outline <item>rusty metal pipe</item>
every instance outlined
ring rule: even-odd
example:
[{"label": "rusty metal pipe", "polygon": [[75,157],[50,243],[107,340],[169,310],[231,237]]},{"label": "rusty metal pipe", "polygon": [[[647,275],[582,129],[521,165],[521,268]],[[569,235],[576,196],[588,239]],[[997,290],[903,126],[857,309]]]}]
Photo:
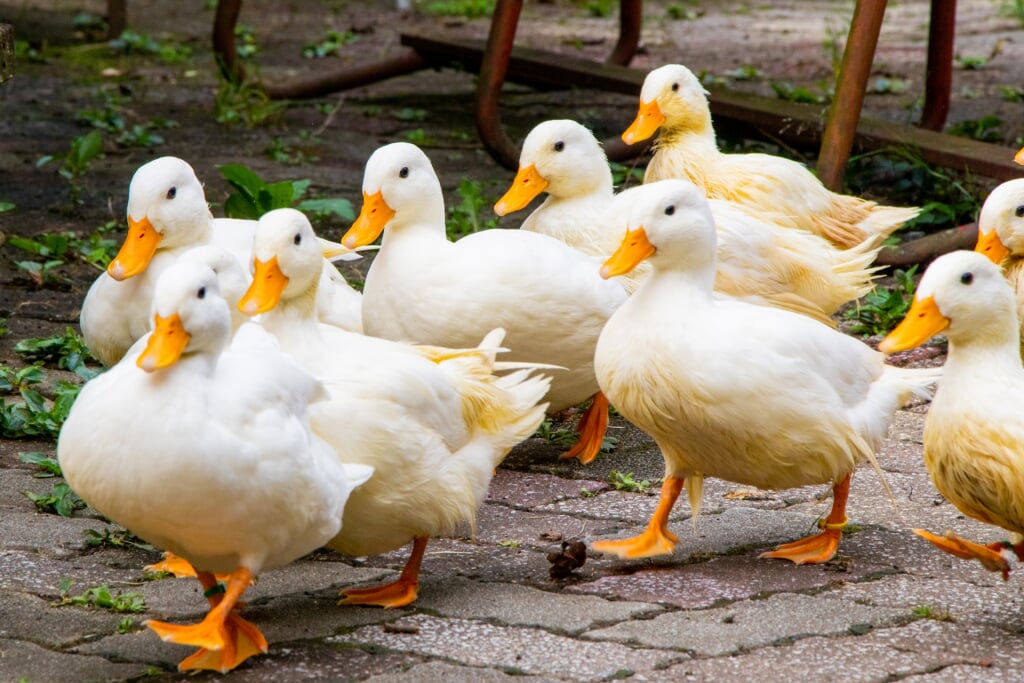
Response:
[{"label": "rusty metal pipe", "polygon": [[216,8],[212,34],[213,48],[215,58],[223,76],[228,80],[235,83],[241,83],[245,77],[245,70],[237,55],[235,44],[235,28],[241,9],[241,0],[219,0]]},{"label": "rusty metal pipe", "polygon": [[478,133],[487,151],[498,163],[507,168],[514,169],[518,167],[519,149],[509,138],[502,125],[498,103],[502,86],[505,80],[523,0],[497,0],[479,74],[475,99],[475,120]]},{"label": "rusty metal pipe", "polygon": [[846,167],[859,120],[865,91],[886,6],[886,0],[858,0],[855,9],[841,64],[835,95],[829,113],[817,166],[818,175],[826,187],[835,191],[841,190]]},{"label": "rusty metal pipe", "polygon": [[107,7],[106,17],[107,25],[107,37],[109,41],[118,38],[124,31],[126,27],[126,0],[107,0]]},{"label": "rusty metal pipe", "polygon": [[628,66],[635,54],[639,45],[642,23],[642,0],[620,0],[620,28],[618,40],[613,50],[606,60],[606,63],[624,66]]},{"label": "rusty metal pipe", "polygon": [[887,247],[881,250],[875,260],[875,265],[892,266],[909,266],[930,261],[945,253],[962,249],[973,249],[977,241],[978,230],[976,222],[930,234],[920,238],[908,241],[892,247]]},{"label": "rusty metal pipe", "polygon": [[944,125],[949,112],[952,80],[956,11],[956,0],[932,0],[929,29],[925,92],[925,99],[920,126],[930,130],[941,131]]},{"label": "rusty metal pipe", "polygon": [[299,99],[320,97],[336,91],[354,88],[382,80],[414,72],[430,66],[428,60],[414,50],[405,49],[399,53],[368,64],[350,67],[320,76],[303,80],[264,84],[267,93],[271,98]]}]

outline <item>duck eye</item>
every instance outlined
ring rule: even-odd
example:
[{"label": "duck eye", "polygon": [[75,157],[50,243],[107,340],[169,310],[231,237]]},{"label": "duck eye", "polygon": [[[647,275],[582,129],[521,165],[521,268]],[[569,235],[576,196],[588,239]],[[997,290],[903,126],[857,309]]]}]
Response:
[{"label": "duck eye", "polygon": [[293,241],[295,245],[300,245],[302,240],[301,238],[301,234],[300,233],[296,233],[294,237]]},{"label": "duck eye", "polygon": [[409,168],[407,167],[402,167],[399,172],[399,177],[403,179],[408,177],[409,173]]},{"label": "duck eye", "polygon": [[1020,205],[1016,207],[1015,212],[1015,216],[1018,217],[1024,217],[1024,205]]},{"label": "duck eye", "polygon": [[206,290],[205,286],[203,286],[198,289],[197,294],[197,298],[200,299],[204,299],[206,295]]},{"label": "duck eye", "polygon": [[670,89],[674,92],[678,92],[680,86],[678,82],[674,83],[673,82]]},{"label": "duck eye", "polygon": [[674,214],[675,213],[675,209],[674,205],[668,205],[670,206],[666,207],[664,212],[665,214],[670,216]]},{"label": "duck eye", "polygon": [[172,187],[166,192],[166,196],[167,200],[174,199],[176,195],[176,187]]},{"label": "duck eye", "polygon": [[969,272],[961,274],[960,280],[962,284],[967,285],[971,285],[974,278],[973,273]]},{"label": "duck eye", "polygon": [[554,143],[553,147],[554,151],[559,152],[563,151],[565,146],[565,145],[564,141],[558,141]]}]

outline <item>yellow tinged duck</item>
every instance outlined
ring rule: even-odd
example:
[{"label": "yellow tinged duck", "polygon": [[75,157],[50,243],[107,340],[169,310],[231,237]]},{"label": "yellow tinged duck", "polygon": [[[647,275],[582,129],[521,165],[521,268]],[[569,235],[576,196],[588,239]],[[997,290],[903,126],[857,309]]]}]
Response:
[{"label": "yellow tinged duck", "polygon": [[[1015,295],[1017,303],[1016,311],[1019,320],[1024,320],[1024,179],[1016,179],[999,184],[986,198],[978,217],[978,240],[974,250],[985,255],[993,262],[1002,266],[1004,276]],[[1024,357],[1024,344],[1020,350]]]},{"label": "yellow tinged duck", "polygon": [[855,247],[871,238],[883,238],[919,213],[919,208],[888,207],[857,197],[830,192],[803,164],[777,156],[757,153],[723,154],[717,147],[706,91],[693,73],[684,66],[671,63],[648,73],[642,86],[638,115],[622,136],[624,142],[634,143],[647,139],[660,130],[654,153],[645,173],[645,182],[671,178],[684,178],[694,183],[709,197],[729,200],[746,206],[770,222],[810,231],[843,248]]},{"label": "yellow tinged duck", "polygon": [[565,455],[587,462],[597,455],[607,426],[608,402],[599,392],[593,369],[593,350],[605,321],[628,296],[619,282],[605,282],[596,274],[598,261],[549,236],[518,230],[484,230],[451,243],[446,236],[444,200],[440,184],[427,155],[410,143],[393,143],[377,149],[367,161],[363,184],[363,203],[360,215],[341,241],[348,249],[371,243],[383,232],[381,247],[367,275],[363,297],[363,322],[366,333],[383,338],[458,348],[473,346],[488,332],[497,327],[505,329],[509,360],[545,363],[567,368],[554,374],[547,399],[551,411],[563,410],[593,397],[592,404],[580,422],[580,441]]},{"label": "yellow tinged duck", "polygon": [[[256,325],[245,324],[230,341],[230,314],[213,271],[201,264],[182,262],[166,269],[156,285],[152,307],[154,327],[120,363],[85,385],[62,429],[56,450],[67,481],[92,507],[157,546],[167,548],[195,565],[211,610],[198,625],[179,625],[152,620],[147,623],[163,640],[201,648],[179,664],[180,669],[230,670],[252,655],[267,651],[267,642],[257,628],[238,614],[239,599],[257,574],[285,564],[329,542],[341,529],[343,509],[352,489],[369,479],[371,467],[342,464],[330,446],[311,431],[309,410],[326,397],[323,387],[280,350],[272,338]],[[219,589],[213,573],[230,573],[225,588]]]},{"label": "yellow tinged duck", "polygon": [[[868,293],[872,287],[872,263],[881,244],[874,237],[844,252],[818,236],[765,222],[732,202],[711,199],[709,203],[718,233],[718,264],[715,291],[805,314],[832,325],[829,316],[844,304]],[[597,139],[587,128],[572,120],[550,120],[537,125],[524,140],[518,172],[507,193],[494,206],[500,216],[523,208],[543,191],[548,197],[522,224],[521,229],[548,234],[588,254],[602,259],[615,250],[622,238],[626,213],[632,198],[631,189],[614,196],[611,169]],[[631,292],[650,272],[651,265],[644,261],[624,277]]]},{"label": "yellow tinged duck", "polygon": [[888,353],[916,347],[939,332],[948,338],[949,346],[941,383],[927,414],[924,431],[924,462],[938,491],[967,516],[1010,531],[1011,542],[983,545],[966,540],[949,530],[941,537],[921,529],[914,531],[944,551],[965,559],[977,559],[988,569],[1001,572],[1006,580],[1009,570],[1008,555],[1024,560],[1024,413],[1024,372],[1019,351],[1018,303],[996,267],[982,255],[962,250],[941,256],[930,265],[920,280],[912,305],[903,321],[885,339],[879,347]]},{"label": "yellow tinged duck", "polygon": [[[155,283],[163,270],[185,252],[199,245],[215,245],[233,254],[240,264],[248,264],[255,221],[212,217],[201,185],[189,163],[175,157],[161,157],[138,167],[130,183],[127,210],[129,228],[118,254],[90,288],[83,303],[80,323],[86,344],[97,358],[108,367],[117,362],[134,342],[149,330],[149,308]],[[361,329],[360,296],[333,267],[323,275],[331,283],[322,285],[318,306],[319,315],[327,322],[357,331]],[[324,248],[333,256],[342,256],[340,245],[324,242]]]},{"label": "yellow tinged duck", "polygon": [[429,538],[455,533],[461,525],[472,524],[496,467],[513,446],[531,435],[543,420],[545,404],[539,403],[549,387],[547,378],[529,376],[529,368],[501,376],[494,375],[494,354],[501,342],[501,329],[487,334],[477,348],[460,350],[420,347],[347,332],[318,322],[312,313],[323,262],[311,226],[303,214],[290,208],[268,212],[258,222],[253,247],[255,273],[252,286],[238,305],[247,314],[261,314],[260,321],[305,368],[324,382],[331,398],[310,408],[313,428],[334,446],[343,462],[373,465],[376,475],[353,494],[345,508],[342,532],[327,545],[355,557],[383,553],[413,542],[413,551],[398,580],[381,586],[344,590],[342,603],[401,607],[417,599],[419,569]]},{"label": "yellow tinged duck", "polygon": [[845,510],[851,474],[859,462],[873,459],[895,410],[913,394],[923,395],[938,371],[903,369],[885,365],[881,354],[823,324],[788,311],[711,296],[715,275],[716,230],[704,196],[693,184],[672,179],[638,187],[629,215],[628,230],[619,248],[600,270],[606,278],[627,272],[647,258],[653,272],[607,323],[596,348],[595,367],[602,390],[625,418],[654,437],[667,466],[660,503],[645,532],[634,538],[596,541],[591,547],[629,559],[672,553],[677,537],[667,530],[668,516],[685,483],[694,515],[698,514],[704,475],[770,490],[825,483],[833,484],[833,505],[820,534],[780,546],[762,557],[782,558],[799,564],[825,562],[835,554],[846,519]]}]

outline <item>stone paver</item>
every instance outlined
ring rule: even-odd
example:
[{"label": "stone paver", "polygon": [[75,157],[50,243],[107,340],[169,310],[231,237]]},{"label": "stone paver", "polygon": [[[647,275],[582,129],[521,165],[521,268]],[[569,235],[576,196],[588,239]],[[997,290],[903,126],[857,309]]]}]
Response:
[{"label": "stone paver", "polygon": [[827,683],[831,681],[842,681],[852,683],[874,683],[887,680],[901,680],[907,675],[930,672],[959,662],[957,657],[941,653],[931,657],[887,647],[860,637],[840,638],[811,638],[800,640],[793,644],[770,648],[761,648],[751,653],[733,657],[691,660],[657,672],[642,672],[630,680],[639,683],[670,683],[676,681],[691,681],[731,683],[742,683],[754,680],[769,681],[801,680],[810,683]]},{"label": "stone paver", "polygon": [[797,594],[778,594],[763,600],[746,601],[715,609],[676,612],[660,615],[650,620],[624,622],[607,628],[588,631],[583,638],[639,644],[646,647],[682,649],[702,656],[718,656],[795,638],[816,635],[834,635],[891,624],[910,615],[902,610],[865,606],[856,603]]},{"label": "stone paver", "polygon": [[638,616],[658,613],[662,608],[649,603],[605,600],[594,596],[558,594],[511,584],[483,583],[449,579],[443,582],[438,582],[418,600],[417,607],[453,617],[484,619],[507,625],[522,626],[534,626],[572,634],[591,628],[597,623],[624,621]]},{"label": "stone paver", "polygon": [[115,663],[101,657],[79,655],[47,649],[24,640],[15,640],[3,638],[0,642],[0,680],[16,682],[20,680],[49,682],[72,680],[86,682],[118,680],[139,675],[145,673],[148,667],[138,663]]},{"label": "stone paver", "polygon": [[415,665],[404,672],[380,674],[367,679],[367,683],[414,683],[422,681],[445,681],[445,683],[552,683],[566,679],[547,676],[517,675],[513,676],[504,672],[486,668],[458,666],[438,661]]},{"label": "stone paver", "polygon": [[630,574],[604,576],[594,581],[574,584],[566,588],[567,592],[590,593],[627,599],[670,604],[689,609],[699,609],[774,592],[807,591],[857,580],[887,569],[867,562],[856,562],[849,566],[832,563],[823,565],[799,567],[784,561],[760,559],[754,554],[742,554],[712,559],[707,562],[689,564],[684,567],[667,566],[639,570]]},{"label": "stone paver", "polygon": [[439,619],[424,614],[400,619],[394,626],[410,632],[390,633],[378,626],[365,627],[347,635],[333,637],[329,641],[370,644],[393,650],[443,658],[473,666],[491,666],[529,674],[542,673],[567,676],[581,680],[594,680],[614,675],[619,672],[649,670],[686,657],[680,653],[642,649],[634,649],[613,643],[588,642],[552,634],[540,630],[499,626],[457,618]]}]

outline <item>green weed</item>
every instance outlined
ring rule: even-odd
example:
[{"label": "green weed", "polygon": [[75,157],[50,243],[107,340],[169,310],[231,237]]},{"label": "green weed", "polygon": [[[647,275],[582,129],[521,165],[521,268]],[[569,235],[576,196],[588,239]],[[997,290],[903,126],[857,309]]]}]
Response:
[{"label": "green weed", "polygon": [[100,131],[94,130],[86,134],[73,139],[67,152],[62,155],[49,155],[41,157],[37,162],[37,167],[41,167],[57,157],[63,160],[57,172],[70,184],[70,203],[72,210],[78,207],[81,190],[80,181],[86,173],[94,160],[102,156],[103,152],[103,137]]},{"label": "green weed", "polygon": [[315,59],[324,58],[336,54],[339,49],[346,44],[354,41],[358,39],[357,35],[350,31],[341,32],[332,30],[327,33],[325,38],[318,43],[308,44],[302,48],[302,56],[308,59]]},{"label": "green weed", "polygon": [[897,269],[893,275],[895,282],[891,287],[878,286],[859,301],[856,306],[845,311],[844,316],[853,322],[849,328],[852,333],[865,336],[869,336],[886,333],[905,317],[911,303],[915,286],[914,279],[918,266],[916,265],[907,270]]},{"label": "green weed", "polygon": [[102,532],[92,529],[85,530],[86,539],[85,544],[90,547],[97,548],[103,547],[126,548],[135,548],[150,551],[155,551],[154,547],[133,534],[129,530],[105,528]]},{"label": "green weed", "polygon": [[823,89],[819,85],[819,92],[815,92],[803,86],[794,86],[790,83],[786,82],[772,82],[771,86],[777,97],[784,100],[796,103],[823,104],[829,102],[831,98],[831,94]]},{"label": "green weed", "polygon": [[18,454],[19,460],[28,464],[33,464],[38,466],[40,470],[33,474],[34,478],[42,478],[63,477],[62,471],[58,461],[46,453],[40,452],[22,452]]},{"label": "green weed", "polygon": [[306,192],[310,183],[309,179],[297,180],[286,180],[268,184],[258,175],[246,166],[239,164],[220,166],[222,174],[235,191],[227,199],[224,206],[225,214],[229,217],[236,218],[257,219],[268,211],[280,208],[294,207],[301,211],[308,212],[321,216],[336,215],[349,222],[356,218],[350,201],[342,198],[324,198],[299,201]]},{"label": "green weed", "polygon": [[222,79],[214,101],[215,117],[217,122],[228,126],[243,124],[250,129],[274,122],[280,117],[286,107],[286,103],[272,100],[263,88],[254,80],[244,80],[240,83]]},{"label": "green weed", "polygon": [[563,449],[569,448],[575,444],[577,440],[577,436],[576,432],[570,429],[561,428],[555,429],[551,420],[545,419],[540,425],[534,435],[544,439],[556,447]]},{"label": "green weed", "polygon": [[3,397],[0,406],[0,436],[7,438],[22,438],[45,437],[55,440],[81,388],[80,384],[60,380],[55,383],[48,398],[38,388],[47,377],[40,362],[17,371],[5,366],[0,366],[0,393],[16,394],[18,398]]},{"label": "green weed", "polygon": [[942,622],[955,622],[956,618],[947,610],[934,607],[928,604],[922,604],[912,608],[912,614],[920,618],[930,619]]},{"label": "green weed", "polygon": [[37,361],[56,366],[57,368],[70,371],[87,381],[99,374],[100,370],[86,365],[89,361],[99,363],[88,349],[83,339],[70,325],[64,333],[42,338],[33,338],[20,340],[13,349],[27,361],[33,362]]},{"label": "green weed", "polygon": [[889,202],[906,205],[922,205],[922,210],[917,217],[903,226],[901,230],[918,230],[931,231],[963,224],[972,221],[980,208],[983,191],[969,175],[931,165],[924,161],[916,151],[906,148],[886,148],[851,158],[846,177],[847,191],[852,194],[863,194],[871,188],[885,187]]},{"label": "green weed", "polygon": [[150,55],[155,56],[165,62],[170,64],[183,62],[191,56],[191,49],[186,46],[179,46],[160,43],[150,36],[126,29],[119,37],[108,42],[108,46],[113,50],[120,52],[126,55]]},{"label": "green weed", "polygon": [[5,212],[14,210],[16,207],[16,205],[10,202],[0,201],[0,214]]},{"label": "green weed", "polygon": [[497,225],[499,218],[488,211],[489,219],[481,216],[497,199],[483,196],[480,183],[463,177],[457,190],[460,200],[449,207],[447,223],[447,232],[450,239],[455,240],[471,233],[493,228]]},{"label": "green weed", "polygon": [[638,185],[643,183],[644,169],[634,164],[630,165],[626,165],[615,162],[608,162],[612,172],[613,182],[616,191],[620,191],[634,185]]},{"label": "green weed", "polygon": [[116,633],[121,634],[129,634],[135,630],[135,621],[130,617],[124,617],[117,622],[116,629]]},{"label": "green weed", "polygon": [[652,482],[648,480],[636,481],[632,472],[624,473],[614,470],[610,471],[610,482],[616,490],[631,492],[637,492],[645,494],[649,493],[652,486]]},{"label": "green weed", "polygon": [[109,610],[113,612],[122,613],[129,612],[133,613],[144,612],[147,608],[144,595],[136,593],[122,593],[112,594],[111,589],[104,585],[90,588],[81,594],[76,596],[70,595],[70,590],[74,583],[71,579],[62,579],[59,586],[61,600],[55,604],[59,606],[68,605],[91,606]]},{"label": "green weed", "polygon": [[703,15],[703,11],[677,3],[673,3],[666,7],[666,13],[669,18],[673,20],[694,20]]},{"label": "green weed", "polygon": [[37,495],[27,491],[22,491],[23,495],[33,502],[39,512],[55,514],[65,517],[71,517],[75,510],[85,508],[85,502],[72,490],[68,484],[62,482],[53,485],[51,492]]},{"label": "green weed", "polygon": [[309,155],[301,149],[290,146],[283,140],[279,137],[275,136],[272,140],[271,144],[264,149],[264,155],[269,159],[287,165],[303,165],[318,161],[320,158],[314,155]]},{"label": "green weed", "polygon": [[427,3],[425,9],[430,14],[441,16],[453,16],[471,18],[478,18],[492,15],[495,5],[495,0],[439,0]]},{"label": "green weed", "polygon": [[1003,140],[1003,133],[998,129],[1004,122],[999,118],[992,115],[986,115],[976,120],[970,119],[961,121],[951,126],[948,130],[948,134],[988,142],[999,142]]}]

